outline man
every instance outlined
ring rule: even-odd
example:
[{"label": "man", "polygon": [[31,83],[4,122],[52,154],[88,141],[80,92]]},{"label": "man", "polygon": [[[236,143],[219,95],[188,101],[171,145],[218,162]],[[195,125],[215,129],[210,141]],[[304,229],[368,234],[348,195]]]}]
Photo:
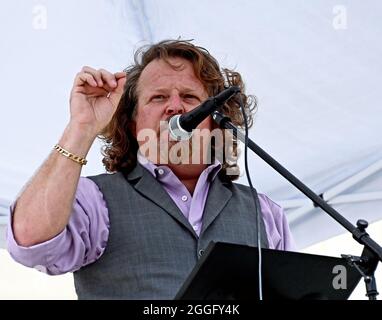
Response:
[{"label": "man", "polygon": [[[8,247],[13,258],[23,264],[51,274],[73,272],[78,297],[86,299],[172,299],[211,240],[257,246],[256,208],[249,188],[232,182],[237,176],[237,165],[230,160],[236,152],[236,143],[231,144],[230,152],[220,153],[222,145],[203,139],[198,150],[192,149],[190,153],[179,154],[191,148],[191,143],[172,141],[161,125],[174,115],[192,110],[210,96],[216,95],[228,86],[237,85],[243,90],[244,86],[239,73],[220,68],[216,60],[204,49],[185,41],[163,41],[137,52],[134,63],[126,72],[111,73],[105,70],[85,67],[76,76],[70,99],[70,120],[60,140],[48,158],[24,190],[12,209],[8,235]],[[261,193],[257,202],[260,206],[262,216],[260,233],[263,247],[287,250],[292,249],[292,240],[285,216],[281,208]],[[82,165],[86,164],[86,155],[97,135],[101,136],[106,142],[103,163],[109,173],[87,178],[80,176]],[[243,126],[243,119],[239,106],[239,99],[236,95],[222,107],[222,111],[229,116],[235,124]],[[219,130],[209,116],[197,128],[208,131]],[[254,101],[242,93],[245,109],[251,122],[250,112]],[[189,162],[197,151],[202,161]],[[155,133],[154,137],[144,134],[148,130]],[[207,153],[212,154],[210,162],[206,161]],[[178,146],[172,157],[165,158]],[[227,145],[229,140],[225,136],[222,143]],[[208,153],[205,149],[207,145],[212,146]]]}]

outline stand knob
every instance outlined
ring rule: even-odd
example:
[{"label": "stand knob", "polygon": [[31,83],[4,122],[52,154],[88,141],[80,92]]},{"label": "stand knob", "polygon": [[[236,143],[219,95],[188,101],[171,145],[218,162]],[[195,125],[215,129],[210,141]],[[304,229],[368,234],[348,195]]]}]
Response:
[{"label": "stand knob", "polygon": [[368,222],[365,220],[361,219],[357,221],[357,225],[358,229],[362,232],[366,231],[365,230],[368,226]]}]

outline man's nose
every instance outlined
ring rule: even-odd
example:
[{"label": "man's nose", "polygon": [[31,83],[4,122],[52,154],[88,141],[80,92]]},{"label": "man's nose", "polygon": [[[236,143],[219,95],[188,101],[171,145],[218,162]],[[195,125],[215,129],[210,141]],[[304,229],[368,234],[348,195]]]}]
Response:
[{"label": "man's nose", "polygon": [[172,97],[172,98],[168,100],[168,104],[166,108],[166,114],[169,115],[181,114],[185,112],[185,110],[181,100],[180,97]]}]

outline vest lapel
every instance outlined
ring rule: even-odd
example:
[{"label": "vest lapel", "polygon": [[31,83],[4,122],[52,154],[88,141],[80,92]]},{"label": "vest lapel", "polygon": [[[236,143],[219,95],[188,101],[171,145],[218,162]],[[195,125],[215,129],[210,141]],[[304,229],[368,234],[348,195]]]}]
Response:
[{"label": "vest lapel", "polygon": [[212,183],[210,187],[208,196],[204,211],[202,228],[200,236],[203,234],[208,227],[215,219],[223,209],[232,197],[232,193],[224,184],[220,179],[218,175]]},{"label": "vest lapel", "polygon": [[127,180],[131,181],[138,180],[136,183],[133,183],[134,188],[140,193],[163,209],[190,231],[196,238],[197,236],[195,232],[188,221],[180,210],[171,198],[156,179],[140,165],[138,164],[127,176]]}]

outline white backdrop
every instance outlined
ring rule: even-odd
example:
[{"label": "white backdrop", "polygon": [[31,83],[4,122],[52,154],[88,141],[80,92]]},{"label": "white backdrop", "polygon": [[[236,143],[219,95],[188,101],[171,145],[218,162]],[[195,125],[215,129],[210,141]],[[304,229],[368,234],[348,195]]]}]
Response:
[{"label": "white backdrop", "polygon": [[[60,136],[69,118],[68,98],[74,76],[83,65],[106,68],[114,72],[122,69],[131,62],[134,50],[144,44],[170,38],[195,39],[195,43],[206,47],[226,67],[234,68],[241,72],[247,84],[247,91],[258,96],[259,107],[251,137],[261,146],[318,193],[324,192],[382,159],[382,113],[380,103],[382,99],[382,44],[382,22],[381,18],[382,2],[370,0],[366,4],[359,1],[305,1],[301,0],[225,1],[126,0],[34,1],[17,0],[1,4],[0,17],[0,86],[1,90],[0,147],[0,222],[6,222],[7,207],[20,189],[46,157]],[[378,168],[374,173],[339,194],[373,193],[373,198],[334,206],[354,223],[361,216],[373,222],[382,218],[382,172]],[[299,249],[345,231],[331,219],[317,209],[298,216],[293,213],[293,208],[288,210],[292,230]],[[299,193],[255,156],[251,155],[252,180],[259,191],[266,193],[275,201],[287,205],[291,199],[304,199]],[[100,144],[96,142],[88,155],[89,162],[83,171],[83,176],[103,172],[99,151]],[[243,176],[240,182],[247,183]]]}]

